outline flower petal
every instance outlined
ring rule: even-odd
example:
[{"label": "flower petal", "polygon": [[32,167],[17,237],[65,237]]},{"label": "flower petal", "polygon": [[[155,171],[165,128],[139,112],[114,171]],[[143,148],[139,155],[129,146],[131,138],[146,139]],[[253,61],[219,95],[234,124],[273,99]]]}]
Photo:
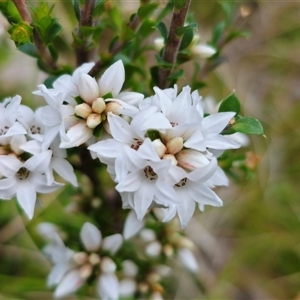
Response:
[{"label": "flower petal", "polygon": [[34,187],[30,182],[29,180],[23,180],[25,181],[20,181],[18,182],[17,195],[17,199],[20,205],[23,209],[27,215],[29,219],[32,219],[34,212],[35,205],[36,199],[36,192]]},{"label": "flower petal", "polygon": [[105,250],[109,251],[111,254],[115,254],[118,250],[122,244],[123,242],[123,238],[121,234],[115,234],[104,238],[103,241],[102,245],[102,249]]},{"label": "flower petal", "polygon": [[145,225],[145,221],[142,221],[138,220],[136,214],[134,210],[131,210],[126,219],[123,231],[123,235],[125,240],[129,239],[139,232],[144,226]]},{"label": "flower petal", "polygon": [[97,285],[97,289],[98,293],[102,300],[117,300],[119,297],[119,283],[117,278],[115,274],[113,273],[105,273],[107,274],[102,274],[98,279]]},{"label": "flower petal", "polygon": [[80,233],[80,237],[83,243],[86,250],[91,251],[96,251],[100,248],[102,237],[101,233],[96,226],[88,222],[85,222],[83,226]]}]

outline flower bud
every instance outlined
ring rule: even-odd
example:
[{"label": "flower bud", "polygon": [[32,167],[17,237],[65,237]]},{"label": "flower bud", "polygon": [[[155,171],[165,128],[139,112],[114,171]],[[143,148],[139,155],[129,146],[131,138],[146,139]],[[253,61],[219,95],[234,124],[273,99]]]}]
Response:
[{"label": "flower bud", "polygon": [[156,38],[154,41],[154,46],[156,51],[160,52],[161,50],[164,46],[164,39],[162,38]]},{"label": "flower bud", "polygon": [[86,252],[78,252],[74,254],[73,257],[74,262],[78,264],[79,265],[80,265],[84,264],[87,260],[88,257]]},{"label": "flower bud", "polygon": [[172,154],[166,154],[164,155],[163,155],[162,159],[164,160],[169,159],[171,160],[171,164],[176,166],[178,162],[174,155]]},{"label": "flower bud", "polygon": [[23,144],[27,142],[25,135],[14,135],[10,143],[11,150],[17,155],[20,155],[25,152],[21,149],[19,147]]},{"label": "flower bud", "polygon": [[151,257],[157,257],[161,252],[161,248],[162,248],[161,244],[157,241],[154,241],[152,242],[146,246],[145,251],[146,254]]},{"label": "flower bud", "polygon": [[109,101],[106,105],[105,114],[108,114],[106,113],[111,112],[116,115],[120,115],[120,110],[123,109],[123,106],[120,104],[114,101],[113,100],[115,99],[106,99],[108,100],[112,100],[110,103]]},{"label": "flower bud", "polygon": [[166,151],[166,147],[165,146],[161,141],[160,139],[155,139],[157,140],[152,141],[152,144],[156,152],[160,158],[162,158]]},{"label": "flower bud", "polygon": [[182,150],[183,146],[183,138],[181,137],[175,137],[171,139],[166,143],[167,151],[170,154],[175,154]]},{"label": "flower bud", "polygon": [[89,262],[93,265],[96,265],[100,263],[100,259],[99,255],[95,253],[91,253],[89,257],[88,258]]},{"label": "flower bud", "polygon": [[205,155],[198,151],[189,149],[190,150],[182,150],[178,153],[176,155],[176,159],[178,160],[178,164],[182,167],[189,171],[192,171],[198,168],[200,168],[205,166],[210,163],[209,162]]},{"label": "flower bud", "polygon": [[109,123],[107,120],[103,122],[103,126],[106,131],[108,134],[112,135],[111,132]]},{"label": "flower bud", "polygon": [[193,55],[201,59],[204,59],[212,57],[217,51],[214,47],[208,45],[202,44],[198,45],[195,45],[191,47],[191,51]]},{"label": "flower bud", "polygon": [[0,149],[0,155],[7,155],[9,153],[5,148],[1,146]]},{"label": "flower bud", "polygon": [[101,261],[101,270],[104,272],[111,273],[115,272],[116,268],[116,266],[112,259],[108,257],[104,257]]},{"label": "flower bud", "polygon": [[150,242],[156,240],[156,235],[154,230],[146,228],[145,228],[141,230],[140,235],[141,239],[145,242]]},{"label": "flower bud", "polygon": [[87,103],[84,103],[80,104],[76,106],[75,107],[75,113],[76,115],[85,119],[89,118],[88,117],[92,112],[92,108]]},{"label": "flower bud", "polygon": [[92,129],[96,127],[102,122],[101,115],[94,113],[92,113],[92,115],[91,113],[87,119],[87,122],[86,123],[88,127]]},{"label": "flower bud", "polygon": [[143,282],[141,282],[140,284],[139,282],[138,289],[141,293],[145,293],[149,291],[149,285],[147,283]]},{"label": "flower bud", "polygon": [[78,85],[78,89],[80,97],[87,103],[90,104],[99,96],[99,88],[95,78],[93,78],[87,74],[83,73],[81,73],[79,78]]},{"label": "flower bud", "polygon": [[84,279],[88,278],[91,275],[93,271],[93,269],[92,265],[88,264],[85,264],[85,265],[81,267],[79,271],[80,273],[80,277]]},{"label": "flower bud", "polygon": [[163,247],[163,251],[166,256],[169,257],[173,256],[174,252],[174,249],[172,245],[168,244],[167,244]]},{"label": "flower bud", "polygon": [[189,238],[185,237],[181,237],[177,242],[177,246],[191,250],[194,248],[194,245],[193,240],[192,242]]},{"label": "flower bud", "polygon": [[98,113],[96,114],[101,114],[105,109],[106,108],[106,104],[103,98],[100,97],[98,98],[92,102],[92,108],[93,112]]},{"label": "flower bud", "polygon": [[129,260],[124,260],[123,263],[123,272],[125,276],[131,277],[135,277],[138,273],[138,268],[137,266],[133,261]]}]

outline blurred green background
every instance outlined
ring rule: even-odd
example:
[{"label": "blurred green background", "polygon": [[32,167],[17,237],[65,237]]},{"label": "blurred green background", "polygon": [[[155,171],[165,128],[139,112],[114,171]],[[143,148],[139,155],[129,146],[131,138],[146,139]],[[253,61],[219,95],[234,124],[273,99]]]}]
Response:
[{"label": "blurred green background", "polygon": [[[179,299],[300,299],[300,102],[300,1],[246,1],[239,11],[239,25],[251,32],[251,37],[238,39],[224,48],[227,60],[206,78],[207,86],[199,92],[204,96],[211,96],[220,101],[234,89],[242,103],[243,114],[257,117],[264,125],[266,137],[251,137],[251,144],[246,151],[251,151],[254,165],[253,176],[242,181],[238,184],[232,181],[230,187],[217,190],[225,204],[222,208],[209,208],[203,213],[198,213],[186,229],[187,234],[196,244],[195,252],[200,266],[200,279],[203,287],[199,288],[177,268],[179,286],[174,296]],[[38,222],[58,220],[72,226],[80,228],[83,221],[80,216],[73,215],[63,222],[63,206],[70,203],[69,196],[74,191],[70,189],[58,192],[59,202],[53,196],[43,199],[43,209],[38,209],[33,221],[29,222],[20,213],[15,201],[0,201],[0,299],[51,299],[51,294],[46,288],[45,279],[50,269],[50,264],[38,249],[44,243],[37,238],[35,227]],[[0,98],[20,93],[25,103],[35,106],[40,104],[40,99],[32,96],[31,91],[46,78],[45,74],[38,72],[34,60],[17,51],[5,32],[6,21],[1,17],[0,58]],[[199,24],[199,33],[204,43],[209,40],[213,26],[224,17],[220,4],[213,1],[193,1],[191,9],[194,13]],[[56,11],[59,19],[66,27],[63,35],[71,41],[68,19],[64,21],[64,15],[68,13],[66,6],[57,3]],[[123,5],[133,1],[120,1]],[[90,299],[85,296],[77,299]]]}]

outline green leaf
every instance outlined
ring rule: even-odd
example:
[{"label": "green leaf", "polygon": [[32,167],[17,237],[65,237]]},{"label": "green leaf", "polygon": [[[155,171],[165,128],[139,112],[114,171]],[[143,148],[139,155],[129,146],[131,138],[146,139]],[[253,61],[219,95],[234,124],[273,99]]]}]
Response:
[{"label": "green leaf", "polygon": [[153,141],[157,139],[160,139],[159,131],[155,130],[148,130],[147,132],[147,136],[149,137],[151,141]]},{"label": "green leaf", "polygon": [[101,138],[103,131],[103,125],[102,123],[100,124],[94,129],[93,134],[95,137],[100,138]]},{"label": "green leaf", "polygon": [[175,9],[179,10],[182,9],[185,4],[185,0],[172,0],[172,4],[174,5]]},{"label": "green leaf", "polygon": [[255,118],[251,117],[240,117],[236,122],[236,123],[231,126],[231,129],[235,131],[235,132],[239,132],[247,134],[262,135],[264,134],[264,132],[262,124],[261,125],[260,121]]},{"label": "green leaf", "polygon": [[95,27],[85,26],[81,26],[79,29],[79,30],[83,37],[88,37],[92,35],[95,31]]},{"label": "green leaf", "polygon": [[44,84],[49,90],[49,88],[53,88],[53,84],[58,77],[59,76],[52,76],[48,77],[44,82]]},{"label": "green leaf", "polygon": [[139,8],[137,13],[140,19],[144,19],[148,17],[153,11],[157,9],[158,5],[158,3],[151,3],[144,5]]},{"label": "green leaf", "polygon": [[11,38],[16,44],[18,46],[25,44],[32,43],[33,31],[33,27],[32,27],[26,22],[25,22],[22,21],[17,24],[14,24],[8,31],[8,32],[11,36]]},{"label": "green leaf", "polygon": [[76,17],[76,18],[79,22],[80,18],[80,5],[79,0],[72,0],[72,4],[73,4]]},{"label": "green leaf", "polygon": [[194,37],[194,33],[193,29],[190,29],[190,28],[184,32],[181,42],[180,47],[180,51],[188,47],[192,41]]},{"label": "green leaf", "polygon": [[226,23],[222,22],[218,24],[214,27],[212,35],[212,39],[210,44],[213,46],[215,46],[219,43],[218,42],[222,36],[225,29],[225,24]]},{"label": "green leaf", "polygon": [[155,55],[156,60],[159,65],[163,67],[169,68],[173,66],[172,64],[165,61],[158,55]]},{"label": "green leaf", "polygon": [[140,37],[144,39],[144,38],[152,33],[155,29],[156,22],[152,20],[148,19],[146,19],[141,25],[136,34]]},{"label": "green leaf", "polygon": [[168,77],[168,80],[179,80],[177,79],[182,78],[184,74],[184,70],[180,69],[181,70],[178,70]]},{"label": "green leaf", "polygon": [[28,43],[24,44],[23,44],[18,47],[19,50],[24,53],[30,56],[37,58],[39,56],[37,50],[36,46],[32,44]]},{"label": "green leaf", "polygon": [[162,37],[163,37],[166,42],[168,38],[168,30],[166,25],[164,24],[166,23],[160,22],[159,21],[158,25],[155,26],[155,30],[156,28],[160,33]]},{"label": "green leaf", "polygon": [[94,9],[92,13],[93,18],[94,17],[99,16],[105,11],[104,6],[104,5],[107,0],[100,0],[96,1],[96,4]]},{"label": "green leaf", "polygon": [[198,28],[198,23],[194,22],[186,26],[178,28],[176,31],[176,35],[181,36],[187,31],[191,30],[190,29],[194,30]]},{"label": "green leaf", "polygon": [[244,38],[249,38],[251,35],[251,33],[247,31],[233,31],[231,32],[226,36],[225,43],[227,43],[237,38],[243,37]]},{"label": "green leaf", "polygon": [[221,112],[236,112],[236,115],[238,115],[241,107],[240,102],[234,93],[231,93],[228,97],[224,99],[221,103],[218,111]]},{"label": "green leaf", "polygon": [[18,23],[23,20],[19,13],[16,7],[12,1],[0,1],[0,10],[7,19],[10,24],[14,23]]}]

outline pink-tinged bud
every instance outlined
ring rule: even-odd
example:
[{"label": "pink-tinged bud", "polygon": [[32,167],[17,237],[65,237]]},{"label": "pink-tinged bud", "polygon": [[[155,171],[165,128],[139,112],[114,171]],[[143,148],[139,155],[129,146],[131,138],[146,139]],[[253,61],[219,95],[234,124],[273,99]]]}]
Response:
[{"label": "pink-tinged bud", "polygon": [[115,272],[116,268],[116,265],[111,258],[107,257],[104,257],[101,262],[101,270],[104,272],[112,273]]},{"label": "pink-tinged bud", "polygon": [[25,135],[14,135],[10,143],[11,150],[17,155],[20,155],[25,152],[19,148],[20,146],[27,142]]},{"label": "pink-tinged bud", "polygon": [[209,161],[204,154],[203,154],[198,151],[189,149],[190,150],[182,150],[178,153],[176,155],[177,160],[179,165],[189,171],[192,171],[198,168],[200,168],[205,166],[210,163],[209,162]]},{"label": "pink-tinged bud", "polygon": [[87,259],[88,257],[86,252],[78,252],[73,255],[73,260],[76,264],[81,265],[85,263],[86,261],[87,263]]},{"label": "pink-tinged bud", "polygon": [[152,141],[152,144],[156,152],[160,158],[162,158],[166,151],[166,147],[165,146],[161,141],[160,139],[155,139],[157,140]]},{"label": "pink-tinged bud", "polygon": [[123,106],[120,104],[112,100],[115,100],[113,99],[106,99],[107,101],[111,101],[106,104],[105,114],[108,114],[106,113],[111,112],[116,115],[120,115],[121,113],[122,108],[123,110]]},{"label": "pink-tinged bud", "polygon": [[167,154],[163,155],[162,159],[164,160],[169,159],[171,160],[171,164],[176,166],[178,163],[178,162],[174,155],[172,154]]},{"label": "pink-tinged bud", "polygon": [[92,265],[95,265],[99,264],[101,259],[100,258],[98,254],[94,253],[93,253],[91,254],[90,255],[88,259],[89,261]]},{"label": "pink-tinged bud", "polygon": [[95,78],[93,78],[87,74],[83,73],[81,73],[79,78],[78,87],[79,94],[80,96],[86,103],[91,104],[94,100],[98,98],[99,94],[99,88]]},{"label": "pink-tinged bud", "polygon": [[102,122],[101,115],[94,113],[92,113],[92,115],[91,113],[87,119],[87,122],[86,123],[88,127],[92,129],[96,127]]},{"label": "pink-tinged bud", "polygon": [[84,103],[80,104],[76,106],[75,107],[75,113],[76,115],[85,119],[89,118],[88,117],[92,112],[92,108],[87,103]]},{"label": "pink-tinged bud", "polygon": [[93,268],[92,265],[88,264],[85,264],[85,265],[81,267],[79,271],[80,275],[80,276],[82,279],[86,279],[91,276],[92,272],[93,272]]},{"label": "pink-tinged bud", "polygon": [[183,138],[181,137],[175,137],[171,139],[166,143],[167,151],[170,154],[175,154],[182,150],[183,146]]},{"label": "pink-tinged bud", "polygon": [[106,104],[103,98],[100,97],[93,101],[92,106],[93,113],[94,112],[98,114],[101,114],[106,108]]}]

